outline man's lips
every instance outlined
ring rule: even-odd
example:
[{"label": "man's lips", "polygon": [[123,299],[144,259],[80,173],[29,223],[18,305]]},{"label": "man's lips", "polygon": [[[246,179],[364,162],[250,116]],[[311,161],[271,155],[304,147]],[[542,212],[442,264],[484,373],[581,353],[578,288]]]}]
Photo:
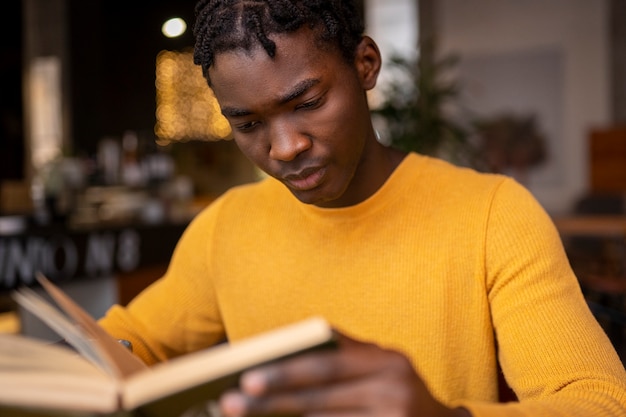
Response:
[{"label": "man's lips", "polygon": [[284,182],[289,185],[292,189],[300,191],[306,191],[314,188],[320,185],[325,173],[325,169],[322,167],[310,167],[312,168],[307,168],[294,174],[290,174],[283,177]]}]

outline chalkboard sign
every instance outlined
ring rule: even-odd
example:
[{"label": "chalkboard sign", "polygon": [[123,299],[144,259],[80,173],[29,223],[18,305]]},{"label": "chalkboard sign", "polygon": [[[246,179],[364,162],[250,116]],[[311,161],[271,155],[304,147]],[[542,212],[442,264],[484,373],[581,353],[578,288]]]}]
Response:
[{"label": "chalkboard sign", "polygon": [[73,231],[60,228],[37,228],[19,235],[9,236],[0,236],[0,292],[8,291],[23,285],[35,285],[35,273],[40,271],[53,280],[58,282],[106,276],[119,272],[130,272],[145,266],[168,263],[175,246],[186,226],[182,224],[165,224],[167,225],[111,228]]}]

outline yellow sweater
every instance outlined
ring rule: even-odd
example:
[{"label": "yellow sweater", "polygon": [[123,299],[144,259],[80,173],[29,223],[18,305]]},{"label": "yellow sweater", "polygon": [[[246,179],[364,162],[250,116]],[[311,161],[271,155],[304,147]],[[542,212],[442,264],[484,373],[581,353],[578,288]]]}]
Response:
[{"label": "yellow sweater", "polygon": [[[354,207],[325,209],[299,203],[283,185],[272,179],[231,190],[200,214],[180,239],[167,274],[125,308],[114,306],[101,322],[115,337],[132,340],[136,353],[150,363],[206,347],[226,337],[234,340],[313,315],[322,315],[344,333],[407,353],[433,394],[447,405],[465,405],[476,416],[626,416],[626,372],[607,338],[587,308],[552,222],[525,188],[502,176],[481,174],[411,153],[375,195]],[[510,384],[522,402],[497,405],[497,357]]]}]

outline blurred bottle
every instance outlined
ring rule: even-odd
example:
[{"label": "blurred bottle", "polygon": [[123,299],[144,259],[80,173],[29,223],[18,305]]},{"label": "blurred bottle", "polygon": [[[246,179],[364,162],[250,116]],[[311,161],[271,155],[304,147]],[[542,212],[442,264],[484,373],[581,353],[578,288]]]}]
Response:
[{"label": "blurred bottle", "polygon": [[97,166],[101,176],[104,185],[117,185],[120,181],[120,167],[121,155],[120,144],[115,138],[109,137],[105,137],[99,141],[97,156]]},{"label": "blurred bottle", "polygon": [[41,168],[33,178],[31,186],[31,196],[33,203],[35,220],[40,224],[65,222],[76,206],[76,197],[86,185],[86,179],[83,162],[79,158],[59,157],[52,160]]},{"label": "blurred bottle", "polygon": [[140,164],[138,152],[138,137],[135,131],[127,130],[122,137],[122,152],[123,152],[121,169],[122,175],[122,180],[123,184],[132,187],[138,187],[144,185],[144,176]]}]

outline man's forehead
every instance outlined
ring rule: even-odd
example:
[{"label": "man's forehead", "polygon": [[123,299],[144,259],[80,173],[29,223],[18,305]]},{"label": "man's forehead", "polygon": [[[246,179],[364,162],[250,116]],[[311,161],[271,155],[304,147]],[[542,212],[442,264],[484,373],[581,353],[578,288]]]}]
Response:
[{"label": "man's forehead", "polygon": [[244,43],[220,50],[216,50],[212,67],[215,67],[220,58],[226,55],[232,55],[244,59],[255,59],[264,58],[277,60],[282,56],[291,56],[295,53],[303,50],[310,54],[314,54],[317,58],[321,58],[319,54],[328,54],[339,53],[338,48],[333,44],[322,40],[319,32],[316,28],[302,27],[295,31],[291,32],[270,33],[267,38],[275,44],[275,51],[272,57],[258,41],[254,40],[250,43]]}]

